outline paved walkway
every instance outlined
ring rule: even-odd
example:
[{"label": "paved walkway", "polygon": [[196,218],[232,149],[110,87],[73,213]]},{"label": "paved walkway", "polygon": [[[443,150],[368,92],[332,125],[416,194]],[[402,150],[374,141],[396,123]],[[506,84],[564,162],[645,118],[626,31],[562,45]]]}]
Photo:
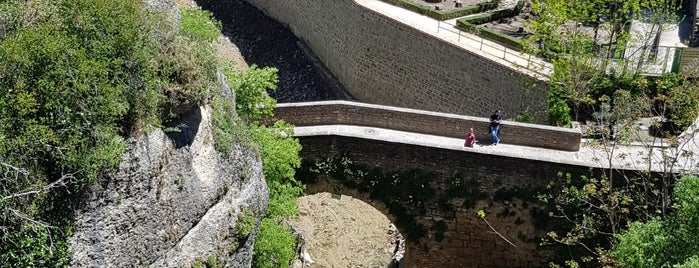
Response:
[{"label": "paved walkway", "polygon": [[355,0],[356,3],[369,9],[428,34],[457,46],[473,52],[521,72],[527,73],[540,79],[547,80],[553,70],[550,64],[537,57],[521,53],[520,52],[491,41],[469,33],[461,31],[455,28],[455,20],[441,22],[429,17],[395,6],[389,4],[379,0]]},{"label": "paved walkway", "polygon": [[[496,146],[489,145],[489,141],[480,139],[475,147],[469,148],[463,146],[465,140],[459,139],[385,129],[380,128],[344,125],[328,125],[326,126],[315,126],[295,127],[295,137],[333,135],[407,144],[453,150],[484,154],[489,154],[507,157],[529,159],[573,165],[603,168],[608,168],[611,164],[613,168],[629,170],[651,170],[661,172],[672,170],[683,173],[699,174],[699,155],[691,153],[699,151],[699,135],[695,135],[679,148],[683,149],[639,146],[616,146],[613,152],[608,149],[604,149],[592,142],[583,142],[580,152],[571,152],[506,144],[506,140]],[[664,158],[684,154],[688,157],[681,157],[675,167],[664,166]],[[699,134],[699,129],[694,128],[695,134]],[[650,165],[646,159],[651,159]]]}]

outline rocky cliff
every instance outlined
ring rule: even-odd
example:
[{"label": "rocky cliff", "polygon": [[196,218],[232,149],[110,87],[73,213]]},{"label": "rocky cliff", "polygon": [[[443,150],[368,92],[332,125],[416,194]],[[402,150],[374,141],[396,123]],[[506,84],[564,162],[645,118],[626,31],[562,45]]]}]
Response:
[{"label": "rocky cliff", "polygon": [[[210,106],[196,108],[185,114],[176,122],[171,122],[162,130],[157,130],[129,140],[129,150],[123,155],[117,172],[105,176],[95,185],[89,187],[75,211],[75,227],[70,241],[74,254],[71,263],[72,267],[190,267],[198,263],[214,262],[224,267],[251,267],[254,241],[262,218],[267,207],[269,192],[264,180],[259,154],[248,145],[237,144],[230,156],[225,156],[214,150]],[[144,0],[148,8],[167,14],[176,29],[179,24],[179,12],[173,0]],[[234,103],[235,98],[230,89],[224,86],[224,95]],[[219,73],[219,79],[225,79]]]},{"label": "rocky cliff", "polygon": [[189,267],[195,263],[215,259],[217,263],[230,267],[250,267],[253,245],[258,227],[267,205],[268,193],[257,151],[239,144],[230,156],[224,157],[214,149],[209,108],[203,107],[187,113],[177,125],[186,127],[168,133],[158,130],[131,140],[129,150],[124,156],[117,172],[104,178],[87,191],[83,205],[75,211],[76,227],[70,242],[74,250],[74,254],[71,265],[75,267],[132,267],[137,266],[164,267]]}]

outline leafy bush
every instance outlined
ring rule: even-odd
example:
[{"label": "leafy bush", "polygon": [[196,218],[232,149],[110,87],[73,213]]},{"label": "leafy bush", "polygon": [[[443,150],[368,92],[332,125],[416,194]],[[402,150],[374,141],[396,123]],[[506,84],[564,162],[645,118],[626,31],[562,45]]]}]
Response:
[{"label": "leafy bush", "polygon": [[13,241],[9,243],[0,243],[0,267],[62,267],[67,266],[72,254],[69,249],[69,246],[64,235],[56,231],[52,232],[48,229],[38,225],[26,225],[3,235],[3,241]]},{"label": "leafy bush", "polygon": [[289,228],[283,226],[278,222],[268,218],[264,218],[261,225],[255,244],[255,253],[253,256],[253,267],[264,268],[290,267],[289,263],[295,256],[295,251],[293,246],[296,242],[295,236],[290,232]]},{"label": "leafy bush", "polygon": [[518,50],[522,50],[521,40],[515,37],[510,36],[489,28],[481,27],[479,30],[478,35],[512,49]]},{"label": "leafy bush", "polygon": [[166,120],[178,116],[207,101],[208,97],[212,95],[218,85],[216,74],[218,63],[215,56],[216,50],[215,42],[220,32],[220,23],[212,20],[212,16],[210,12],[199,9],[181,9],[181,14],[182,23],[179,32],[167,32],[162,40],[159,52],[162,55],[158,59],[156,68],[165,92],[166,101],[162,113]]},{"label": "leafy bush", "polygon": [[198,8],[192,9],[180,8],[181,18],[180,30],[182,34],[195,40],[205,41],[211,43],[217,41],[220,35],[222,25],[220,21],[215,20],[212,13]]},{"label": "leafy bush", "polygon": [[[70,256],[64,245],[68,234],[70,200],[82,193],[84,186],[94,182],[102,175],[114,171],[127,147],[124,138],[160,126],[163,115],[172,113],[174,107],[189,107],[202,104],[208,98],[211,86],[215,85],[213,48],[207,36],[188,34],[185,26],[182,33],[160,29],[163,17],[145,10],[142,1],[77,0],[31,1],[10,0],[0,2],[0,96],[0,164],[6,164],[0,176],[1,225],[0,242],[0,263],[25,267],[64,266]],[[16,196],[23,191],[35,194]],[[66,190],[54,191],[65,184]]]},{"label": "leafy bush", "polygon": [[566,127],[570,125],[571,121],[570,113],[570,109],[568,105],[564,100],[550,97],[549,100],[549,115],[548,119],[549,123],[553,125],[562,126]]},{"label": "leafy bush", "polygon": [[663,229],[666,228],[660,220],[654,219],[644,224],[637,222],[629,224],[628,229],[619,236],[621,240],[614,248],[614,255],[617,256],[618,260],[629,267],[661,267],[665,260],[663,256],[670,240],[664,233]]},{"label": "leafy bush", "polygon": [[645,223],[635,222],[631,223],[628,229],[616,237],[618,242],[611,251],[617,262],[627,267],[697,267],[692,265],[699,263],[697,255],[699,251],[699,243],[694,237],[699,231],[699,182],[699,177],[693,176],[683,176],[675,187],[675,203],[676,211],[665,219],[654,219]]},{"label": "leafy bush", "polygon": [[457,22],[461,24],[469,23],[475,25],[483,24],[497,19],[492,12],[484,12],[486,13],[482,13],[466,17],[466,18],[459,19]]},{"label": "leafy bush", "polygon": [[[233,139],[249,139],[258,149],[261,157],[265,179],[270,192],[269,205],[256,239],[253,262],[253,267],[288,267],[291,260],[295,255],[296,239],[285,222],[289,217],[298,215],[298,210],[296,198],[303,194],[303,185],[295,179],[295,168],[300,166],[299,152],[301,148],[299,141],[293,137],[293,126],[282,121],[278,121],[270,126],[260,125],[260,119],[273,116],[273,111],[277,102],[267,94],[267,90],[276,90],[277,76],[277,69],[268,67],[262,68],[252,65],[247,73],[233,73],[229,67],[224,68],[224,72],[229,82],[230,87],[235,91],[238,119],[233,119],[230,114],[234,108],[230,104],[220,98],[214,99],[214,122],[217,147],[230,150]],[[243,129],[244,137],[232,133],[239,132]]]},{"label": "leafy bush", "polygon": [[679,129],[685,129],[689,126],[694,123],[699,113],[699,89],[694,85],[686,84],[675,87],[669,91],[667,103],[671,114],[667,116],[670,122],[674,123]]},{"label": "leafy bush", "polygon": [[257,238],[254,251],[254,267],[288,267],[289,261],[293,258],[296,242],[285,222],[289,217],[298,215],[297,197],[303,194],[303,185],[295,179],[295,170],[300,164],[299,152],[301,147],[297,139],[293,138],[293,126],[279,121],[270,127],[251,125],[250,131],[252,139],[259,149],[263,164],[263,172],[270,191],[269,205]]},{"label": "leafy bush", "polygon": [[528,123],[532,123],[533,121],[533,117],[528,111],[524,111],[520,113],[514,118],[514,121],[519,122]]},{"label": "leafy bush", "polygon": [[267,184],[270,189],[270,200],[267,212],[267,217],[274,219],[285,219],[291,216],[299,214],[295,199],[303,193],[303,186],[295,178],[295,168],[299,167],[301,161],[299,155],[301,148],[299,141],[293,137],[293,126],[282,121],[277,121],[270,127],[252,125],[250,130],[253,142],[258,146],[263,164],[263,171]]},{"label": "leafy bush", "polygon": [[267,90],[276,90],[276,83],[278,82],[277,69],[270,67],[259,68],[255,65],[251,65],[247,73],[234,74],[228,66],[225,73],[231,87],[235,90],[236,96],[236,108],[238,115],[247,120],[254,122],[265,116],[272,116],[272,112],[276,105],[276,101],[267,94]]}]

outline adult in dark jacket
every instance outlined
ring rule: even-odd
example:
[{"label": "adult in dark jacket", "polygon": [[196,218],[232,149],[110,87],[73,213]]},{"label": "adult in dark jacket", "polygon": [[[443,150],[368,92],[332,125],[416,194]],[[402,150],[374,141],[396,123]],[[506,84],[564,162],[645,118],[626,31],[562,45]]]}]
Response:
[{"label": "adult in dark jacket", "polygon": [[496,110],[494,114],[490,116],[490,132],[492,140],[492,144],[494,145],[498,144],[500,140],[498,136],[499,135],[500,123],[502,119],[502,117],[500,113],[500,110]]}]

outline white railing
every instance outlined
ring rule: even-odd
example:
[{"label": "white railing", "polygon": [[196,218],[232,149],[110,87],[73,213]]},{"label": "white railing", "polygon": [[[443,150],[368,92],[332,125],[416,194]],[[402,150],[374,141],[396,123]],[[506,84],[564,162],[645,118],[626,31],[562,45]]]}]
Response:
[{"label": "white railing", "polygon": [[[513,49],[471,33],[460,30],[453,24],[443,21],[437,21],[438,26],[437,32],[443,31],[456,35],[456,42],[463,43],[481,51],[509,62],[518,67],[524,68],[545,77],[549,77],[553,72],[553,68],[550,63],[541,58]],[[611,59],[611,66],[617,66],[616,68],[627,70],[636,70],[645,75],[654,76],[672,72],[673,63],[676,51],[679,47],[671,46],[657,46],[654,52],[650,46],[628,46],[625,51],[622,59]]]},{"label": "white railing", "polygon": [[458,29],[455,25],[442,21],[437,21],[437,32],[445,31],[456,35],[457,42],[466,44],[481,51],[509,62],[518,67],[524,68],[545,77],[549,77],[553,72],[552,66],[547,62],[542,59],[529,54],[525,54],[518,50],[510,48],[476,35]]}]

